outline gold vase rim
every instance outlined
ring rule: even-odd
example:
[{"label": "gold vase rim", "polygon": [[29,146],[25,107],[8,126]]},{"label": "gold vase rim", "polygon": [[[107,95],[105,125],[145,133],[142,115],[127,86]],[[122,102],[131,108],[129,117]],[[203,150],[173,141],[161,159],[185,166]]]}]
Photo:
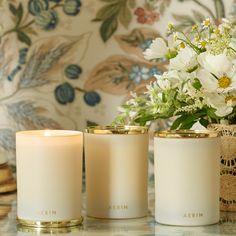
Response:
[{"label": "gold vase rim", "polygon": [[162,131],[158,131],[154,133],[154,136],[160,138],[215,138],[220,136],[219,132],[215,131],[205,130],[166,130]]},{"label": "gold vase rim", "polygon": [[109,134],[131,134],[129,135],[138,134],[144,134],[148,133],[148,127],[142,126],[130,126],[126,125],[124,126],[119,125],[115,126],[92,126],[85,129],[85,133],[94,134],[102,134],[100,135]]},{"label": "gold vase rim", "polygon": [[17,218],[17,224],[21,226],[21,228],[28,229],[30,228],[28,227],[35,228],[39,228],[50,229],[48,230],[55,228],[61,228],[78,226],[78,225],[82,224],[83,220],[83,219],[82,215],[79,219],[75,219],[62,221],[36,221],[23,219]]}]

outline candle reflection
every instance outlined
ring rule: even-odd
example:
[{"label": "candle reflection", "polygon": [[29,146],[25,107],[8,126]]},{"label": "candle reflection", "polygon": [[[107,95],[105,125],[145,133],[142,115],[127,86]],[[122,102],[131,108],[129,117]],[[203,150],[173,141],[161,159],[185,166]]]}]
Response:
[{"label": "candle reflection", "polygon": [[80,236],[84,235],[83,232],[83,228],[81,227],[75,227],[57,228],[35,228],[22,226],[18,226],[17,231],[17,236],[31,236],[40,235],[47,236],[51,235],[64,236]]}]

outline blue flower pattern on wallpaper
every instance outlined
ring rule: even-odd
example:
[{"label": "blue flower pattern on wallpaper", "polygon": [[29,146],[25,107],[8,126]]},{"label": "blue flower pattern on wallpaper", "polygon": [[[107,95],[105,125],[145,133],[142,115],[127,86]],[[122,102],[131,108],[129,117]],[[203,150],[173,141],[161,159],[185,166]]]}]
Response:
[{"label": "blue flower pattern on wallpaper", "polygon": [[[149,46],[153,39],[159,36],[164,36],[157,24],[170,12],[178,27],[187,28],[208,16],[217,22],[226,15],[225,10],[226,0],[211,0],[212,7],[207,6],[204,1],[184,0],[174,1],[182,4],[191,2],[193,10],[186,13],[176,14],[172,7],[173,0],[114,0],[110,1],[98,0],[6,0],[0,0],[0,9],[4,7],[4,13],[10,22],[2,32],[0,26],[0,112],[4,113],[4,121],[0,122],[0,148],[5,150],[9,155],[10,162],[14,164],[14,134],[16,130],[49,128],[58,129],[85,129],[84,123],[91,124],[102,122],[96,118],[90,117],[80,126],[80,108],[84,107],[95,113],[100,112],[109,113],[110,100],[106,100],[107,94],[116,98],[122,97],[123,101],[129,97],[130,90],[139,93],[145,91],[146,85],[152,81],[155,74],[160,74],[166,70],[166,61],[151,62],[144,60],[142,53]],[[97,41],[103,45],[105,51],[113,42],[119,49],[109,54],[105,54],[90,65],[88,58],[89,51],[94,51],[95,58]],[[228,15],[235,20],[235,1],[231,0],[232,7]],[[79,29],[85,24],[92,27],[82,31]],[[70,25],[77,25],[77,30],[70,29]],[[105,104],[107,111],[99,111]],[[166,127],[163,122],[159,127]],[[91,29],[97,26],[97,31]],[[75,112],[79,115],[70,115]],[[87,58],[87,64],[83,63]]]}]

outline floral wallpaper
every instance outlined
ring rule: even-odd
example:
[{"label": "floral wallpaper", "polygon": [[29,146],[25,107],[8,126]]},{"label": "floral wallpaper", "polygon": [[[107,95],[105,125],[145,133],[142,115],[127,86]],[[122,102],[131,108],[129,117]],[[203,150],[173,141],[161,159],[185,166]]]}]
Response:
[{"label": "floral wallpaper", "polygon": [[[83,130],[87,125],[96,124],[109,124],[118,113],[117,107],[127,99],[131,91],[139,93],[144,91],[147,84],[151,82],[154,74],[159,74],[166,70],[166,61],[149,62],[144,59],[142,53],[150,44],[153,39],[158,36],[166,37],[166,26],[169,21],[174,22],[176,26],[188,30],[194,24],[209,16],[217,23],[223,17],[228,17],[234,21],[236,16],[236,1],[230,0],[212,0],[208,1],[198,0],[0,0],[0,144],[0,163],[8,160],[13,166],[15,162],[15,132],[20,130],[54,128],[52,129],[74,129]],[[159,122],[159,126],[165,124]]]}]

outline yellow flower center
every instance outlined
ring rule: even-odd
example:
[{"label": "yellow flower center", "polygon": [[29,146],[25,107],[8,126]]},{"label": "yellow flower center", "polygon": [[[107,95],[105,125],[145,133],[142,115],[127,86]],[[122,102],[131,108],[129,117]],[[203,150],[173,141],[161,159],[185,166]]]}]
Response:
[{"label": "yellow flower center", "polygon": [[229,87],[229,86],[231,83],[231,78],[230,78],[226,75],[222,76],[220,79],[219,77],[218,84],[220,88],[224,88],[224,89],[228,87]]},{"label": "yellow flower center", "polygon": [[207,43],[204,39],[202,42],[201,40],[201,47],[205,48]]},{"label": "yellow flower center", "polygon": [[211,22],[210,19],[207,19],[203,21],[203,25],[206,27],[208,27],[209,26]]},{"label": "yellow flower center", "polygon": [[185,45],[182,41],[180,44],[180,48],[185,48]]},{"label": "yellow flower center", "polygon": [[215,35],[216,34],[220,34],[220,30],[217,28],[215,29],[214,30]]},{"label": "yellow flower center", "polygon": [[236,97],[234,95],[230,95],[226,97],[225,100],[226,105],[228,101],[236,102],[234,101],[236,101]]}]

